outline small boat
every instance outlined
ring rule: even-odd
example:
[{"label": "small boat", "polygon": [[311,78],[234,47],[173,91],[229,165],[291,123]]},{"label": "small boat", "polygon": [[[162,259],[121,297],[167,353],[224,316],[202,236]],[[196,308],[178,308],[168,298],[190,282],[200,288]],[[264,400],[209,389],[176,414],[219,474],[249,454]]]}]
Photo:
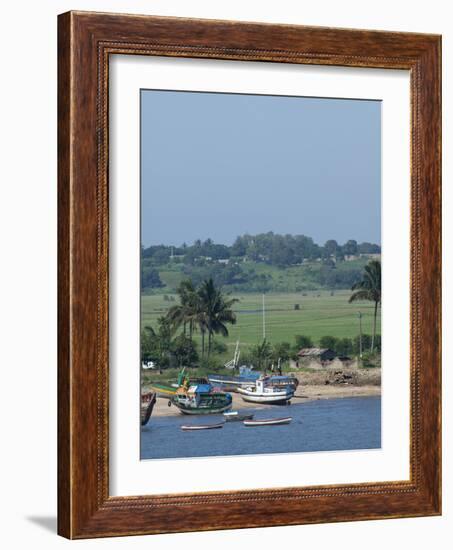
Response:
[{"label": "small boat", "polygon": [[222,421],[221,423],[211,424],[188,425],[182,425],[180,430],[189,431],[203,430],[210,429],[215,429],[222,428],[224,424]]},{"label": "small boat", "polygon": [[243,400],[250,402],[279,404],[286,403],[294,396],[295,388],[289,385],[282,387],[275,386],[269,384],[269,377],[257,379],[254,385],[250,385],[243,387],[238,387],[237,391],[241,394]]},{"label": "small boat", "polygon": [[292,421],[292,417],[283,417],[285,418],[264,419],[248,420],[244,420],[243,423],[246,426],[258,426],[279,425],[288,424]]},{"label": "small boat", "polygon": [[237,411],[233,411],[229,412],[226,412],[222,414],[227,422],[240,421],[253,419],[254,415],[253,413],[240,413]]},{"label": "small boat", "polygon": [[147,424],[151,416],[154,406],[156,402],[156,393],[150,392],[141,396],[141,425],[144,426]]}]

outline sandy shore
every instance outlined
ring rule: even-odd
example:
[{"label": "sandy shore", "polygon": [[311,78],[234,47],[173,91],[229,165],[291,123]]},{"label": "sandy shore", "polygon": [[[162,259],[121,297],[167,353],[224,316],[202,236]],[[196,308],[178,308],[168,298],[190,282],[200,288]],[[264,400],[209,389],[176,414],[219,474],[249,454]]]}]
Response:
[{"label": "sandy shore", "polygon": [[[340,385],[300,385],[291,401],[291,404],[300,404],[321,399],[327,399],[353,397],[380,396],[381,387],[376,385],[365,385],[361,386],[342,384]],[[153,411],[152,416],[181,416],[180,411],[174,406],[168,406],[168,399],[158,398]],[[244,401],[240,395],[232,392],[233,402],[232,410],[247,409],[251,408],[256,409],[275,408],[275,405],[258,404]]]}]

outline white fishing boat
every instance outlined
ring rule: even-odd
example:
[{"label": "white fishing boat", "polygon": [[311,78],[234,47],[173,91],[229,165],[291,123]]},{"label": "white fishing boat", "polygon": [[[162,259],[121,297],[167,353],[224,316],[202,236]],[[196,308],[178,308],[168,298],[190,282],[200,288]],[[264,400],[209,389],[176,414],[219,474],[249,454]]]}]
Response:
[{"label": "white fishing boat", "polygon": [[224,424],[222,421],[221,423],[211,424],[186,425],[181,425],[181,430],[186,431],[194,431],[198,430],[215,429],[222,428]]},{"label": "white fishing boat", "polygon": [[292,421],[292,417],[283,417],[285,418],[264,419],[248,420],[244,420],[243,423],[246,426],[251,426],[249,427],[257,426],[280,425],[284,424],[288,424]]},{"label": "white fishing boat", "polygon": [[259,403],[270,403],[279,404],[287,402],[294,396],[295,390],[294,386],[288,386],[280,387],[269,384],[268,376],[257,380],[252,384],[237,388],[237,392],[240,393],[244,401]]}]

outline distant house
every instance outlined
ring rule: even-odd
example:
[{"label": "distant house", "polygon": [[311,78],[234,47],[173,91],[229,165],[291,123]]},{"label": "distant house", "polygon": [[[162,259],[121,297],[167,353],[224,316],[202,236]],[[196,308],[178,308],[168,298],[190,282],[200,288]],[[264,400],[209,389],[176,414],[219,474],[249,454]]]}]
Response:
[{"label": "distant house", "polygon": [[332,350],[327,348],[302,348],[297,354],[300,359],[312,359],[319,360],[323,362],[332,360],[336,357],[336,353]]}]

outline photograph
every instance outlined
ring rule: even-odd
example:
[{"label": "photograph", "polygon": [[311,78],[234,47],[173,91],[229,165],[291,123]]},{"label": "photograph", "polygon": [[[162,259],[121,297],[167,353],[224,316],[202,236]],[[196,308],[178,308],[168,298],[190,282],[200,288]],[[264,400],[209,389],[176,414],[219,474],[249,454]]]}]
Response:
[{"label": "photograph", "polygon": [[[442,144],[453,142],[453,33],[450,3],[360,2],[257,2],[168,0],[164,2],[20,1],[3,4],[3,85],[0,90],[5,151],[1,161],[2,343],[2,545],[7,550],[119,550],[204,550],[275,549],[299,543],[312,550],[390,550],[400,541],[411,550],[451,550],[453,519],[453,452],[453,397],[453,344],[453,275],[453,201],[453,165]],[[24,322],[26,313],[35,315],[31,329]]]},{"label": "photograph", "polygon": [[141,201],[140,306],[141,312],[140,363],[130,376],[140,376],[141,460],[381,449],[381,368],[381,308],[381,101],[363,98],[314,97],[153,89],[140,89],[140,173]]}]

